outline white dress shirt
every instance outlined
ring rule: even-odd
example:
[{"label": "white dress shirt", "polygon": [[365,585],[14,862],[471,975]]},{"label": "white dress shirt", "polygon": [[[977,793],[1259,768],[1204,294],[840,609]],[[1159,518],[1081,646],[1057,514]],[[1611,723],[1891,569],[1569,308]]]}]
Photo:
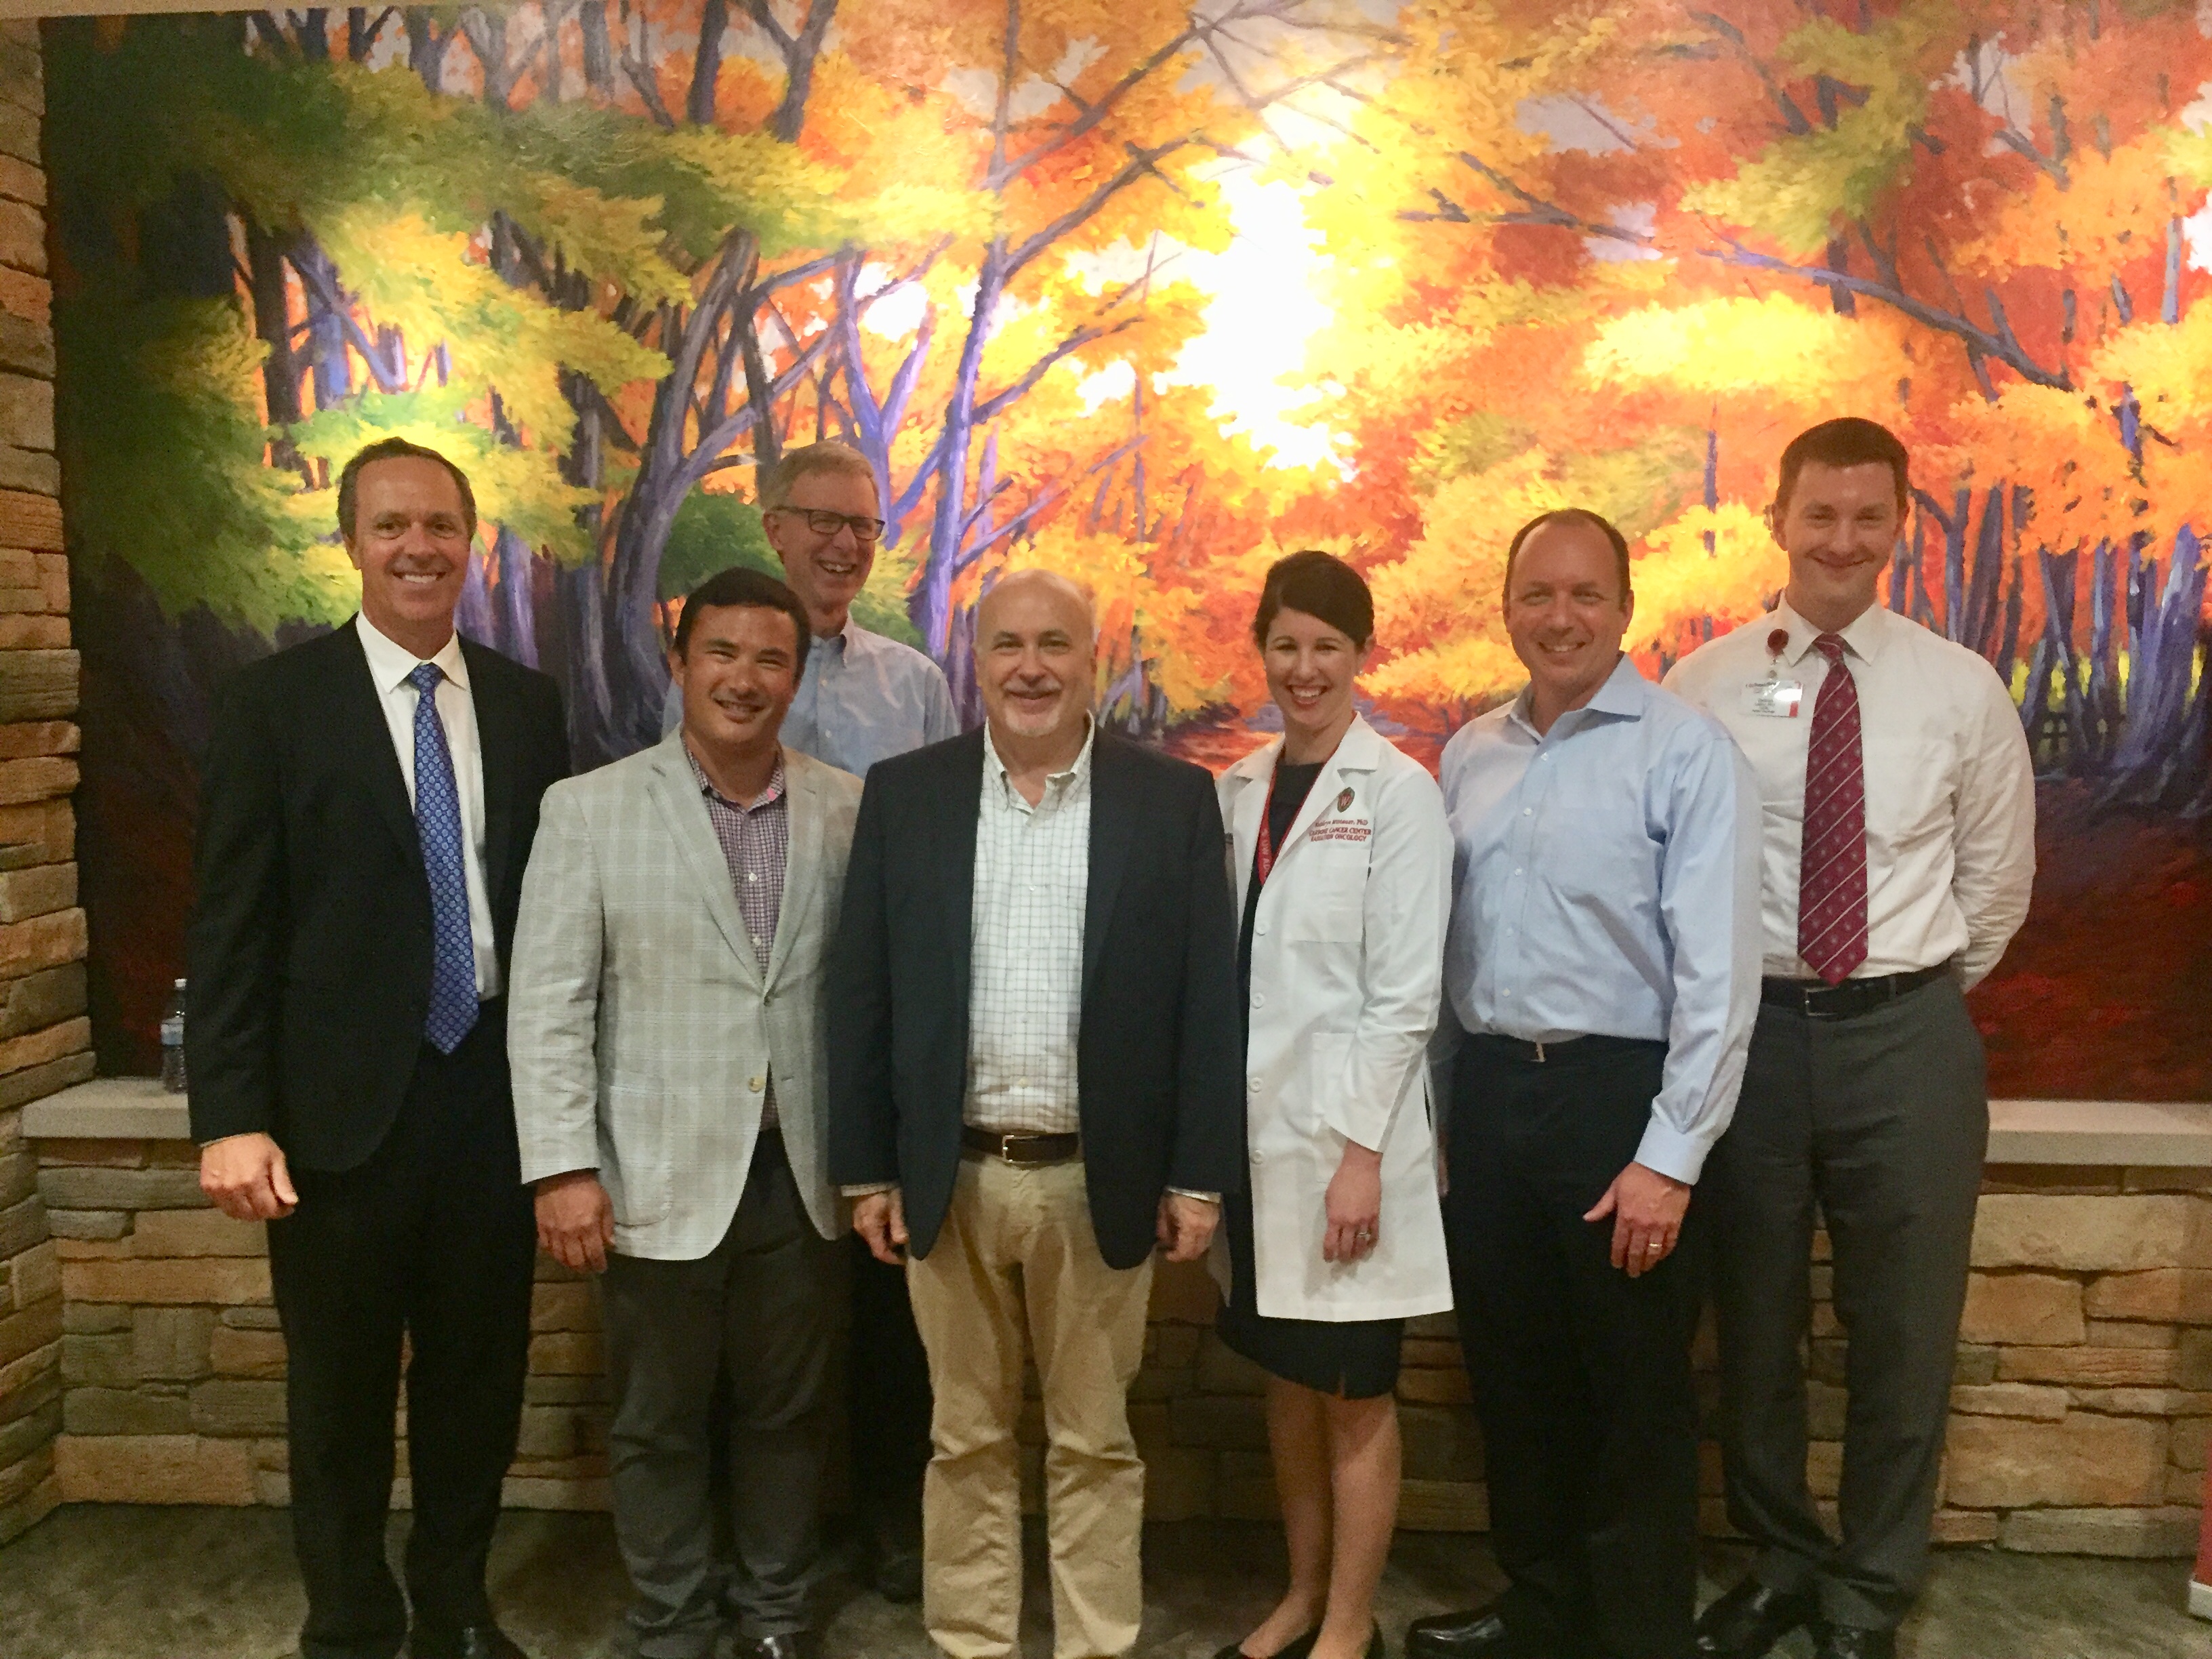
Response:
[{"label": "white dress shirt", "polygon": [[[457,634],[431,659],[444,674],[434,695],[454,771],[464,835],[465,874],[478,998],[498,996],[503,988],[484,877],[485,813],[481,749],[466,662]],[[381,634],[363,614],[357,617],[357,630],[395,748],[411,808],[415,796],[415,719],[419,694],[407,678],[424,660]]]},{"label": "white dress shirt", "polygon": [[1074,763],[1048,778],[1040,801],[1032,805],[1013,785],[986,727],[971,912],[971,983],[965,1123],[1002,1133],[1065,1133],[1079,1129],[1078,1060],[1085,923],[1088,887],[1094,722]]},{"label": "white dress shirt", "polygon": [[[2032,763],[2018,711],[1994,669],[1980,656],[1876,604],[1840,631],[1861,708],[1866,807],[1869,952],[1856,977],[1911,972],[1958,958],[1966,986],[1977,984],[1996,964],[2027,914],[2034,868],[2034,795]],[[1796,953],[1805,775],[1814,706],[1830,665],[1813,645],[1820,632],[1786,604],[1690,654],[1667,676],[1666,687],[1715,714],[1735,738],[1758,778],[1762,803],[1764,973],[1770,976],[1808,980],[1814,972]],[[1770,668],[1803,687],[1794,719],[1752,713],[1748,687],[1768,678]],[[1769,636],[1779,629],[1789,637],[1778,656],[1768,651]]]}]

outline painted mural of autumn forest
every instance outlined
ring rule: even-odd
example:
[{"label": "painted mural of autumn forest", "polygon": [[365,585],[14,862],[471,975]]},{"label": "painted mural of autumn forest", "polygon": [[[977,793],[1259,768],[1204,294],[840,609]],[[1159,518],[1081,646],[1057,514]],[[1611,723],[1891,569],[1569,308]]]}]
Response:
[{"label": "painted mural of autumn forest", "polygon": [[626,754],[656,735],[672,600],[715,568],[769,559],[750,501],[755,468],[824,434],[859,445],[886,477],[884,548],[861,618],[928,650],[973,708],[968,619],[981,585],[1015,564],[1066,569],[1100,594],[1108,718],[1216,763],[1249,744],[1264,695],[1243,633],[1258,574],[1282,550],[1320,544],[1361,563],[1377,591],[1382,653],[1364,687],[1418,754],[1521,681],[1493,613],[1508,533],[1534,510],[1579,502],[1613,515],[1637,544],[1637,648],[1650,672],[1771,602],[1784,570],[1759,521],[1780,443],[1811,420],[1854,411],[1896,426],[1916,452],[1915,509],[1885,589],[1888,604],[1986,655],[2011,682],[2046,783],[2037,915],[1978,1002],[1998,1094],[2212,1098],[2212,696],[2202,682],[2212,448],[2212,35],[2194,0],[548,0],[504,7],[368,7],[46,25],[61,456],[88,685],[82,823],[105,1064],[142,1065],[179,945],[208,690],[239,662],[348,616],[356,588],[331,526],[336,464],[387,432],[439,445],[471,471],[485,517],[462,628],[562,681],[580,765]]}]

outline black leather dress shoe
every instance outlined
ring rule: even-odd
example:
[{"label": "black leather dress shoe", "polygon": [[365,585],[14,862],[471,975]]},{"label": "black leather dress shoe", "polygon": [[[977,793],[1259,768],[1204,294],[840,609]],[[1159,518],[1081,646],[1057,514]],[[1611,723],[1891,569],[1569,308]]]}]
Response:
[{"label": "black leather dress shoe", "polygon": [[[1320,1633],[1320,1627],[1316,1626],[1293,1639],[1273,1655],[1265,1656],[1263,1659],[1307,1659]],[[1255,1659],[1255,1656],[1246,1653],[1240,1642],[1228,1644],[1217,1651],[1213,1659]]]},{"label": "black leather dress shoe", "polygon": [[1813,1620],[1818,1607],[1811,1591],[1782,1592],[1748,1576],[1711,1605],[1697,1622],[1694,1650],[1703,1659],[1760,1659],[1784,1636]]},{"label": "black leather dress shoe", "polygon": [[428,1632],[418,1630],[410,1639],[409,1659],[529,1659],[524,1650],[495,1625],[488,1624],[440,1632]]},{"label": "black leather dress shoe", "polygon": [[1821,1623],[1815,1626],[1815,1659],[1895,1659],[1895,1636],[1893,1631]]},{"label": "black leather dress shoe", "polygon": [[1405,1641],[1407,1659],[1535,1659],[1536,1650],[1517,1639],[1494,1604],[1483,1608],[1429,1617],[1414,1621],[1408,1628]]}]

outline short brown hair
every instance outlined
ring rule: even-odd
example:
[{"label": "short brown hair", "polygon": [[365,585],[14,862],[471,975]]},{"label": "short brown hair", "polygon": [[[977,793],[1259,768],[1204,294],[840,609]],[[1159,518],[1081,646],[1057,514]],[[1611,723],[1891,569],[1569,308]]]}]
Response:
[{"label": "short brown hair", "polygon": [[1909,499],[1909,454],[1903,442],[1881,423],[1859,417],[1839,417],[1814,426],[1793,439],[1782,453],[1774,506],[1778,515],[1786,512],[1790,498],[1802,468],[1808,463],[1838,468],[1877,464],[1888,465],[1893,475],[1897,503],[1902,514]]},{"label": "short brown hair", "polygon": [[473,538],[478,520],[471,483],[461,468],[448,458],[434,449],[394,436],[372,443],[355,453],[344,465],[339,478],[337,517],[342,537],[349,545],[355,538],[358,476],[365,465],[398,459],[428,459],[443,467],[455,483],[461,498],[468,534]]},{"label": "short brown hair", "polygon": [[873,466],[860,451],[841,441],[827,440],[787,452],[775,465],[768,469],[760,479],[758,505],[763,512],[785,509],[792,490],[800,479],[818,472],[841,471],[863,476],[881,490]]},{"label": "short brown hair", "polygon": [[1516,532],[1509,545],[1504,583],[1509,593],[1515,562],[1525,542],[1539,530],[1553,524],[1577,524],[1598,530],[1604,536],[1614,555],[1622,601],[1626,602],[1632,592],[1629,548],[1623,534],[1609,520],[1590,509],[1570,507],[1549,511],[1534,517]]}]

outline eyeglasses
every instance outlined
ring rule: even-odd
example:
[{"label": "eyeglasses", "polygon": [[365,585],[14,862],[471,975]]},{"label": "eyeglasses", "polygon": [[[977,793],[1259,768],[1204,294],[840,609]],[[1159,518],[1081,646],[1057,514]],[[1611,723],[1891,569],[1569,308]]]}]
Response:
[{"label": "eyeglasses", "polygon": [[839,514],[832,511],[787,507],[774,510],[796,514],[803,517],[811,531],[822,537],[832,537],[842,528],[849,528],[857,542],[872,543],[879,538],[885,523],[882,519],[867,515]]}]

